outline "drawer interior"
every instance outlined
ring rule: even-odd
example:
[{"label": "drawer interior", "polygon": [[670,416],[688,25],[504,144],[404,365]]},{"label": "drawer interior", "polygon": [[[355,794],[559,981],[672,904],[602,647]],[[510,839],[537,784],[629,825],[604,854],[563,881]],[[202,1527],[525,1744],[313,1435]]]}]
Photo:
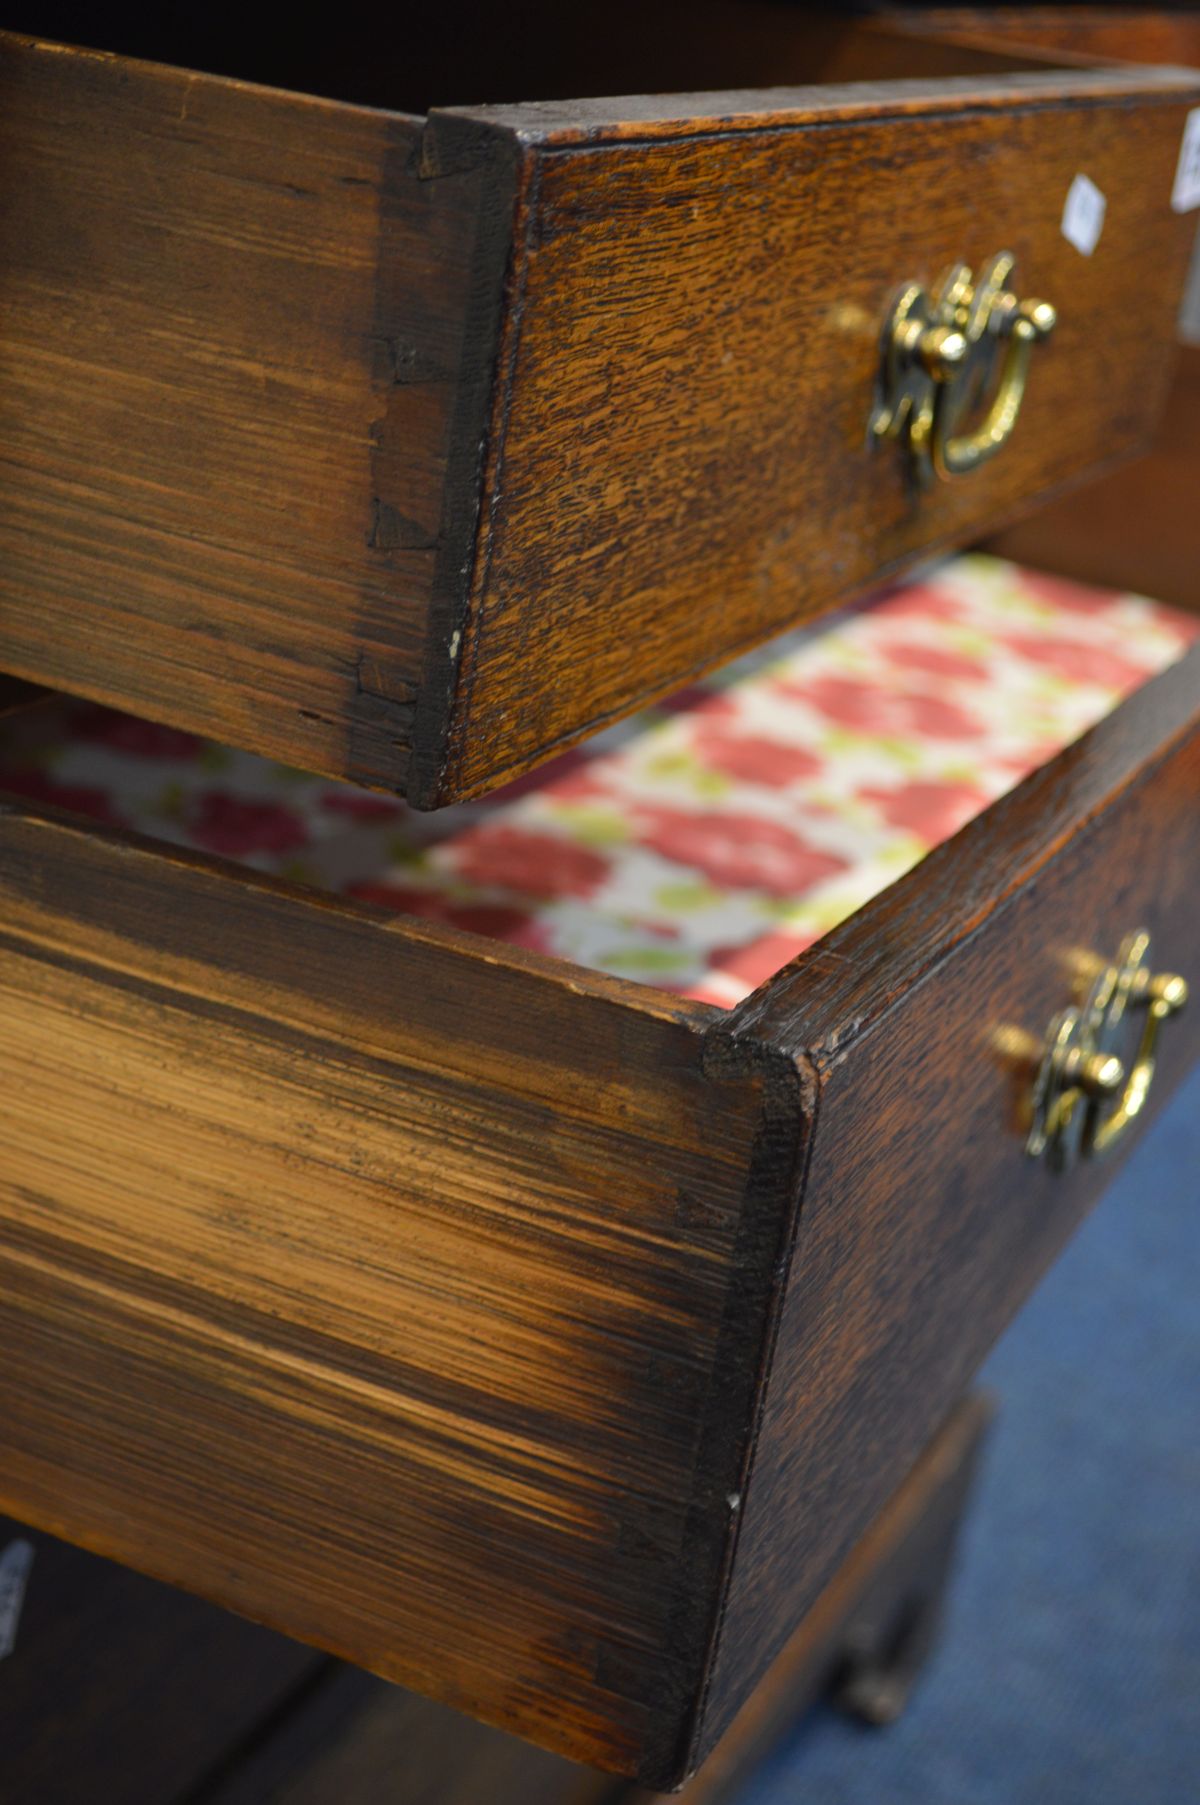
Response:
[{"label": "drawer interior", "polygon": [[585,0],[567,8],[548,0],[518,0],[503,8],[487,7],[478,0],[452,0],[435,8],[402,7],[383,30],[374,11],[354,5],[321,15],[319,26],[280,28],[242,9],[168,6],[153,9],[31,3],[12,9],[6,27],[126,55],[393,110],[425,113],[430,107],[641,92],[700,91],[1043,67],[1048,58],[1031,62],[1023,51],[907,39],[886,29],[780,0]]},{"label": "drawer interior", "polygon": [[1200,633],[1200,618],[1132,594],[1083,585],[979,553],[951,559],[810,628],[797,630],[487,798],[423,815],[400,802],[91,704],[57,696],[0,721],[0,789],[407,915],[435,921],[719,1006],[732,1007],[1177,658]]}]

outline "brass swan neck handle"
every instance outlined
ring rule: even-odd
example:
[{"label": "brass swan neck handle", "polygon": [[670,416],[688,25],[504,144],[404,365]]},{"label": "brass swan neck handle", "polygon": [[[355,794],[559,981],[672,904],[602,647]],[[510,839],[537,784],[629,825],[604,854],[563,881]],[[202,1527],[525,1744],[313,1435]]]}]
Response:
[{"label": "brass swan neck handle", "polygon": [[[884,331],[879,400],[870,420],[874,436],[894,439],[906,448],[916,480],[923,487],[966,474],[996,454],[1010,439],[1022,406],[1033,348],[1052,334],[1058,316],[1049,302],[1019,298],[1008,286],[1016,261],[1012,254],[1004,251],[987,262],[977,279],[965,263],[948,270],[933,298],[918,284],[909,285],[894,302]],[[981,424],[964,429],[964,418],[978,410],[985,390],[994,382],[993,396]]]},{"label": "brass swan neck handle", "polygon": [[[1055,1016],[1046,1033],[1028,1101],[1026,1151],[1035,1157],[1048,1154],[1057,1167],[1071,1166],[1077,1159],[1101,1156],[1117,1144],[1144,1108],[1155,1076],[1159,1033],[1164,1023],[1182,1010],[1188,999],[1188,985],[1180,975],[1154,972],[1148,963],[1150,936],[1141,930],[1126,937],[1111,965],[1084,953],[1076,956],[1077,977],[1084,988],[1081,1002]],[[1130,1065],[1117,1052],[1128,1041],[1127,1016],[1140,1014],[1141,1023]]]}]

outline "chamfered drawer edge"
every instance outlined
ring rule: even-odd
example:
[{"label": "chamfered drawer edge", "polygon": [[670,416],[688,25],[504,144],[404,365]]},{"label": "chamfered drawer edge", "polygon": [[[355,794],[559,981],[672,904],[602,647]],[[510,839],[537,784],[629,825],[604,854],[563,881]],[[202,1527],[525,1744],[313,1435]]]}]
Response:
[{"label": "chamfered drawer edge", "polygon": [[[938,546],[973,536],[1042,493],[1145,438],[1162,392],[1187,219],[1165,211],[1183,111],[1200,92],[1195,74],[1146,69],[1050,71],[403,116],[20,39],[0,36],[0,127],[12,180],[0,238],[1,667],[314,770],[404,792],[422,807],[481,792],[720,660]],[[963,255],[979,263],[1009,238],[1024,285],[1053,280],[1063,335],[1031,378],[1026,425],[989,469],[918,505],[906,488],[899,451],[866,445],[880,325],[896,286]],[[1058,238],[1056,210],[1077,156],[1110,188],[1106,236],[1088,261]],[[1063,258],[1086,308],[1064,301]],[[947,196],[948,162],[973,176]]]},{"label": "chamfered drawer edge", "polygon": [[[1142,901],[1163,953],[1192,975],[1172,928],[1195,872],[1185,833],[1200,782],[1200,658],[1193,652],[730,1015],[421,923],[395,920],[206,859],[7,806],[0,810],[0,1098],[7,1158],[0,1211],[4,1505],[33,1521],[579,1758],[669,1786],[694,1767],[868,1512],[1103,1181],[1103,1170],[1027,1178],[1007,1082],[986,1066],[990,1009],[1035,1033],[1061,999],[1044,921],[1051,905],[1106,952]],[[1170,1026],[1155,1102],[1196,1049],[1195,1015]],[[1019,1172],[1033,1202],[1008,1210],[961,1187]],[[1103,892],[1091,882],[1094,863],[1127,875]]]},{"label": "chamfered drawer edge", "polygon": [[[812,1075],[810,1146],[787,1277],[779,1294],[725,1603],[716,1635],[693,1761],[709,1748],[848,1544],[891,1473],[951,1407],[981,1359],[1179,1080],[1200,1056],[1200,950],[1193,909],[1200,868],[1200,650],[1194,650],[734,1011],[733,1029],[793,1050]],[[1055,1013],[1080,999],[1078,953],[1113,960],[1127,934],[1149,929],[1153,968],[1183,974],[1193,1000],[1162,1028],[1147,1106],[1110,1153],[1060,1169],[1024,1152],[1030,1072],[1021,1040],[1040,1041]],[[1118,1049],[1131,1070],[1143,1023],[1131,1013]]]}]

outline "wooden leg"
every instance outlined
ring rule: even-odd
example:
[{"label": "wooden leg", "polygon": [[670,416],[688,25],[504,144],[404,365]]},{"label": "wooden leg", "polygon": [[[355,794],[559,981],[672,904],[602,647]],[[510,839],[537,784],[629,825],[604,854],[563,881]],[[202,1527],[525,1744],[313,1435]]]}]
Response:
[{"label": "wooden leg", "polygon": [[[29,1535],[36,1549],[27,1602],[13,1653],[0,1670],[0,1744],[13,1797],[46,1804],[95,1796],[95,1777],[102,1774],[105,1805],[344,1805],[345,1800],[387,1799],[389,1805],[648,1805],[658,1796],[593,1773],[258,1629],[217,1610],[40,1535]],[[979,1447],[990,1415],[986,1402],[973,1398],[959,1407],[836,1575],[704,1768],[677,1796],[684,1805],[722,1805],[806,1706],[828,1689],[848,1707],[875,1724],[894,1719],[930,1646]],[[0,1547],[29,1533],[0,1523]]]},{"label": "wooden leg", "polygon": [[898,1535],[845,1623],[842,1633],[843,1665],[834,1678],[833,1691],[837,1704],[869,1724],[886,1726],[899,1716],[940,1631],[944,1602],[980,1445],[991,1414],[985,1399],[973,1399],[963,1407],[926,1458],[925,1480],[930,1488],[923,1508],[907,1528],[893,1523]]}]

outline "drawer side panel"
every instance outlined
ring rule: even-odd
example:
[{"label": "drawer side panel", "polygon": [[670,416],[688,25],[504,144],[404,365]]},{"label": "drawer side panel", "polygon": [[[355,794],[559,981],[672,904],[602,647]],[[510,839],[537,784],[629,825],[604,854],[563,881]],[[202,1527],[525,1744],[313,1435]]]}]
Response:
[{"label": "drawer side panel", "polygon": [[725,1364],[714,1387],[762,1110],[761,1081],[714,1069],[703,1038],[711,1011],[665,1000],[644,1010],[607,992],[348,909],[15,813],[0,815],[0,1498],[12,1513],[592,1764],[633,1772],[692,1697],[728,1513],[703,1496],[700,1542],[688,1540],[698,1467],[710,1460],[709,1490],[726,1492],[731,1434],[712,1428],[712,1409],[745,1423],[746,1396]]},{"label": "drawer side panel", "polygon": [[480,167],[428,178],[421,166],[423,122],[0,34],[0,667],[315,770],[397,789],[405,787],[432,597],[469,544],[484,399],[463,372],[479,352],[479,306],[497,304],[503,252],[479,294],[480,196],[489,191],[488,232],[506,215]]},{"label": "drawer side panel", "polygon": [[[1020,1110],[1030,1074],[1014,1062],[1006,1030],[1041,1037],[1054,1014],[1073,1000],[1072,956],[1077,948],[1112,958],[1126,933],[1148,928],[1156,968],[1183,972],[1196,996],[1200,973],[1194,906],[1200,877],[1200,653],[1193,653],[788,970],[739,1011],[743,1028],[795,1049],[803,1044],[820,1077],[817,1125],[733,1570],[697,1758],[714,1739],[907,1464],[951,1408],[992,1343],[1104,1186],[1116,1154],[1060,1172],[1024,1154]],[[1200,1055],[1200,1013],[1193,1004],[1163,1029],[1149,1115]]]}]

